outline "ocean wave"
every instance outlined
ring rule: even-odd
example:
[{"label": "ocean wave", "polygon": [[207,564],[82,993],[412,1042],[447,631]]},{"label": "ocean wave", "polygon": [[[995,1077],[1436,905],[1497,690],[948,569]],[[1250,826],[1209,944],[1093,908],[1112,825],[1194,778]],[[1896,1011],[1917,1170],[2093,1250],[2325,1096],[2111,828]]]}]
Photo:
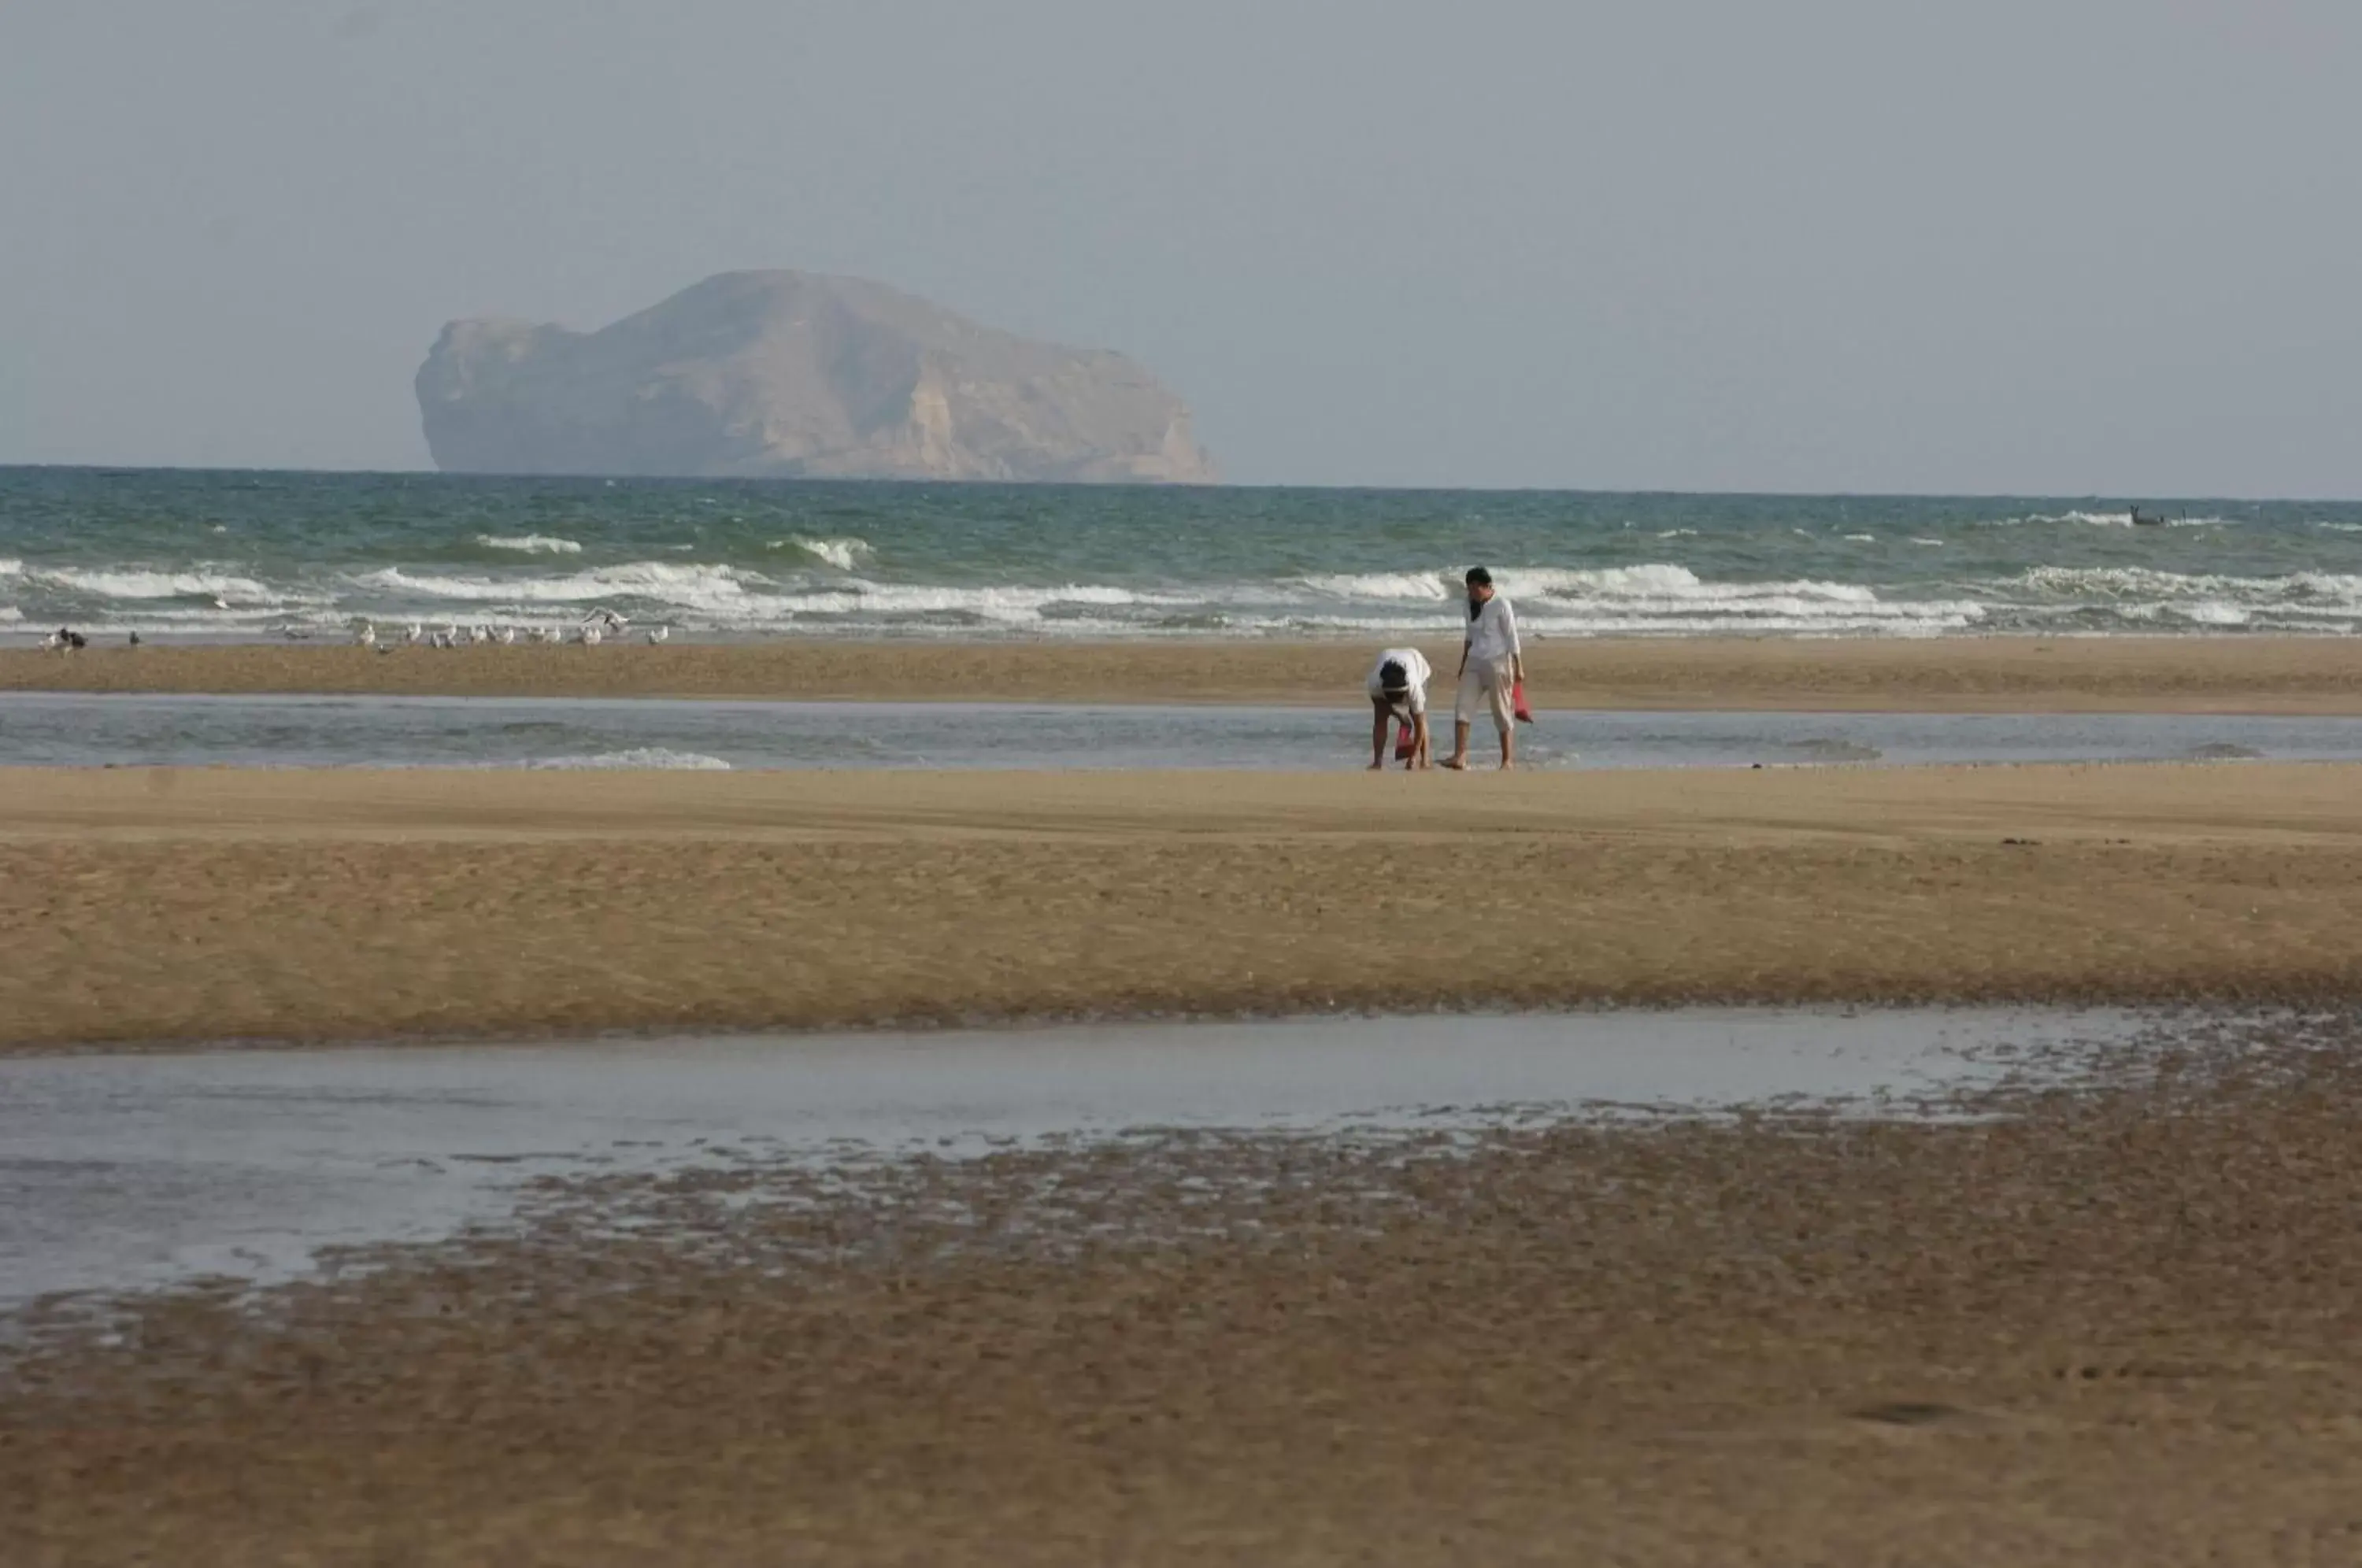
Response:
[{"label": "ocean wave", "polygon": [[318,597],[286,589],[275,589],[251,578],[200,568],[183,572],[137,569],[83,569],[60,567],[21,572],[24,582],[37,588],[60,589],[101,599],[128,601],[157,601],[196,598],[221,601],[225,607],[245,606],[264,608],[319,602]]},{"label": "ocean wave", "polygon": [[770,585],[770,579],[727,566],[644,561],[594,569],[557,577],[480,577],[412,573],[398,568],[381,569],[354,578],[355,585],[414,597],[473,603],[589,603],[621,599],[637,599],[701,610],[724,608],[745,598],[748,588]]},{"label": "ocean wave", "polygon": [[817,538],[796,536],[783,540],[773,541],[771,548],[795,548],[809,554],[842,571],[851,572],[874,554],[873,547],[866,540],[856,536],[829,537]]},{"label": "ocean wave", "polygon": [[21,559],[10,558],[0,558],[0,577],[16,577],[24,575],[24,564]]},{"label": "ocean wave", "polygon": [[1032,622],[1062,606],[1105,607],[1193,607],[1220,599],[1218,594],[1167,594],[1102,585],[949,587],[880,584],[855,580],[835,588],[798,594],[766,596],[763,608],[779,607],[800,615],[843,615],[863,613],[895,615],[963,615],[1000,622]]},{"label": "ocean wave", "polygon": [[1462,591],[1459,574],[1448,571],[1405,571],[1378,573],[1312,575],[1294,580],[1298,585],[1313,592],[1342,599],[1426,601],[1442,601],[1457,596]]},{"label": "ocean wave", "polygon": [[1737,627],[1760,620],[1776,619],[1799,623],[1865,623],[1936,616],[1970,624],[1981,619],[1987,611],[1982,602],[1971,599],[1932,601],[1860,599],[1835,601],[1810,596],[1772,592],[1724,598],[1615,598],[1600,599],[1537,597],[1520,617],[1528,624],[1580,619],[1627,618],[1635,616],[1683,617],[1713,621]]},{"label": "ocean wave", "polygon": [[587,770],[731,770],[731,765],[727,760],[703,754],[681,752],[660,746],[632,748],[615,752],[532,760],[523,765],[531,769]]},{"label": "ocean wave", "polygon": [[2188,574],[2141,567],[2071,567],[2037,566],[2023,571],[2014,582],[2044,593],[2064,597],[2121,600],[2135,596],[2174,603],[2194,601],[2217,601],[2232,603],[2362,609],[2362,575],[2306,571],[2268,578],[2251,578],[2217,574]]},{"label": "ocean wave", "polygon": [[14,606],[0,604],[0,624],[19,624],[23,618],[22,612]]},{"label": "ocean wave", "polygon": [[1879,598],[1875,590],[1866,585],[1816,580],[1795,580],[1755,582],[1706,580],[1680,564],[1653,563],[1629,567],[1594,569],[1513,569],[1495,574],[1503,592],[1539,601],[1598,602],[1647,601],[1688,603],[1735,603],[1751,600],[1819,601],[1846,605],[1875,604]]},{"label": "ocean wave", "polygon": [[478,534],[473,541],[481,547],[531,554],[579,554],[583,548],[579,543],[563,537],[539,535],[499,536]]},{"label": "ocean wave", "polygon": [[[2131,512],[2094,512],[2070,510],[2057,513],[2030,513],[2024,516],[1987,520],[1982,526],[2014,526],[2028,525],[2057,525],[2069,524],[2114,528],[2136,527]],[[2236,525],[2239,520],[2213,515],[2179,517],[2166,520],[2164,525],[2169,527],[2205,527]]]}]

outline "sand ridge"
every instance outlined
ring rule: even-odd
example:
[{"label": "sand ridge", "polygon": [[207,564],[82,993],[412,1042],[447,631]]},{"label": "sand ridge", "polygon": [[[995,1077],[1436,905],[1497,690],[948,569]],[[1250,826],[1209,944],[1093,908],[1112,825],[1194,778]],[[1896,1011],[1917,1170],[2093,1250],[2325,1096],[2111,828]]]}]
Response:
[{"label": "sand ridge", "polygon": [[1041,774],[622,774],[110,769],[0,771],[0,1045],[768,1028],[993,1018],[1728,1000],[2322,999],[2362,992],[2362,767],[2250,764],[1499,775]]},{"label": "sand ridge", "polygon": [[[1375,643],[1193,640],[1114,642],[808,639],[743,643],[395,649],[388,654],[315,643],[92,648],[72,656],[0,649],[0,690],[33,690],[873,700],[1358,703]],[[2362,714],[2362,637],[2032,637],[1918,640],[1696,639],[1532,639],[1527,652],[1530,691],[1540,708],[2134,712]],[[1447,687],[1460,653],[1448,635],[1418,640]]]}]

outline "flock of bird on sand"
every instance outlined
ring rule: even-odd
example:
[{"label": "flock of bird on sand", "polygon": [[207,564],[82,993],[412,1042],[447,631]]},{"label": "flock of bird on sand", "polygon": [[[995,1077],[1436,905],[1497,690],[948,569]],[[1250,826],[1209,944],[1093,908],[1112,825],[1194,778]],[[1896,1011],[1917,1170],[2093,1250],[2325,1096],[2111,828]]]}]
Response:
[{"label": "flock of bird on sand", "polygon": [[[607,641],[621,641],[630,634],[630,621],[611,610],[600,609],[568,631],[562,627],[475,624],[464,626],[454,624],[436,632],[414,621],[401,634],[390,632],[381,638],[374,623],[361,619],[352,635],[353,645],[389,655],[400,646],[425,646],[441,649],[472,646],[513,646],[522,639],[527,643],[594,646]],[[62,626],[43,638],[39,646],[44,652],[71,652],[88,646],[87,636]],[[670,626],[661,624],[644,632],[645,642],[654,646],[667,642]],[[138,632],[127,635],[130,646],[142,646]]]},{"label": "flock of bird on sand", "polygon": [[[594,646],[610,640],[621,641],[629,635],[631,622],[612,610],[601,609],[580,622],[570,633],[562,628],[544,626],[522,629],[513,625],[452,624],[433,633],[414,621],[397,641],[391,633],[381,642],[374,624],[363,620],[354,635],[355,645],[387,653],[398,646],[425,646],[441,649],[477,645],[511,646],[519,641]],[[653,646],[668,641],[670,627],[662,624],[645,630],[645,641]]]}]

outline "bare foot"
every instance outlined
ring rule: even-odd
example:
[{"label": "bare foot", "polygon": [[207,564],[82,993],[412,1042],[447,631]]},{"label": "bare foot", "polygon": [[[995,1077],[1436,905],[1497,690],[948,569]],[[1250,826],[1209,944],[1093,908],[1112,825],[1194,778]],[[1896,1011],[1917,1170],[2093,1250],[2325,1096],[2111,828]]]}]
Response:
[{"label": "bare foot", "polygon": [[1464,757],[1453,756],[1442,760],[1437,766],[1455,771],[1465,771],[1468,766]]}]

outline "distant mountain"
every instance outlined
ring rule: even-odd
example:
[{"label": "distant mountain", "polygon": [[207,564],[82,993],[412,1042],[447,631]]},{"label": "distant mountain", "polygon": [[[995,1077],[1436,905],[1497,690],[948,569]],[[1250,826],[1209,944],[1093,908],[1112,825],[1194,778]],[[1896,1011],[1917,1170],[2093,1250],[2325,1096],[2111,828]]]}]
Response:
[{"label": "distant mountain", "polygon": [[1216,482],[1220,475],[1193,436],[1187,406],[1122,354],[1038,343],[981,326],[933,304],[870,282],[786,271],[718,274],[650,308],[592,333],[498,318],[455,321],[445,327],[415,379],[425,436],[436,464],[445,471],[1105,482]]}]

